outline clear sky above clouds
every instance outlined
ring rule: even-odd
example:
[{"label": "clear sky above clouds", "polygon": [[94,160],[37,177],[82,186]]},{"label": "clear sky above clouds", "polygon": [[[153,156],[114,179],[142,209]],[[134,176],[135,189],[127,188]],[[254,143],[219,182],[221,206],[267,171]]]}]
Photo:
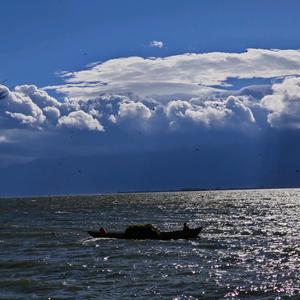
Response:
[{"label": "clear sky above clouds", "polygon": [[0,195],[88,193],[140,190],[161,190],[187,188],[219,188],[273,186],[300,186],[300,162],[298,156],[300,145],[300,38],[299,1],[105,1],[10,1],[1,1],[0,37],[0,153]]}]

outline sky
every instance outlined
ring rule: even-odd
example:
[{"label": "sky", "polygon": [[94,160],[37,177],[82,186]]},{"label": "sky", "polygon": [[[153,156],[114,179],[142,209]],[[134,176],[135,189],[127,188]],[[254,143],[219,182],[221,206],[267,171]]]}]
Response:
[{"label": "sky", "polygon": [[233,0],[187,1],[86,1],[68,0],[36,1],[3,0],[1,4],[0,41],[0,196],[20,196],[66,194],[88,194],[114,192],[197,189],[279,187],[300,187],[300,36],[299,1],[237,1]]}]

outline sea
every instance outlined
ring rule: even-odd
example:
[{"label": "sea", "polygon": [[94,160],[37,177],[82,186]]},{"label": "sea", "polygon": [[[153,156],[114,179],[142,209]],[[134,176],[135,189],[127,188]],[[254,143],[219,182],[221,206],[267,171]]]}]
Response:
[{"label": "sea", "polygon": [[[105,195],[19,198],[0,199],[0,299],[182,299],[300,299],[300,190],[294,189],[264,190],[206,191],[119,194]],[[203,231],[197,240],[173,240],[167,241],[100,239],[89,238],[87,230],[97,230],[101,227],[111,230],[125,230],[128,225],[151,223],[162,231],[182,229],[184,221],[191,227],[203,226]]]}]

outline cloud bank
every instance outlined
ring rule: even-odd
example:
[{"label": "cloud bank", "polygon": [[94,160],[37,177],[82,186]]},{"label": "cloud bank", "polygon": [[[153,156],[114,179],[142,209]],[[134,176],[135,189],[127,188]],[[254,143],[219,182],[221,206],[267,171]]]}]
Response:
[{"label": "cloud bank", "polygon": [[[300,50],[274,50],[250,49],[242,53],[230,53],[216,52],[200,54],[185,54],[161,58],[149,58],[133,57],[114,59],[99,64],[95,64],[85,70],[74,72],[65,72],[61,74],[64,82],[60,85],[41,88],[34,85],[19,85],[10,90],[5,85],[0,85],[0,144],[2,148],[0,155],[4,157],[8,154],[17,161],[24,161],[20,158],[33,159],[38,155],[50,155],[46,145],[56,145],[56,155],[71,153],[86,155],[103,151],[135,151],[179,147],[183,144],[203,143],[208,135],[212,142],[219,140],[226,142],[225,136],[241,140],[279,130],[298,130],[300,126],[300,78]],[[229,80],[257,79],[268,79],[270,84],[247,86],[237,90]],[[48,90],[54,91],[57,96],[50,96]],[[73,141],[76,136],[77,140],[76,148]]]},{"label": "cloud bank", "polygon": [[187,100],[176,99],[165,103],[160,103],[154,99],[142,98],[131,95],[103,94],[93,99],[66,99],[63,103],[50,96],[44,91],[33,85],[16,86],[12,91],[7,90],[6,96],[1,98],[1,107],[0,120],[2,128],[29,128],[39,130],[59,130],[65,128],[103,132],[110,127],[117,126],[126,128],[130,124],[135,124],[142,128],[153,129],[160,125],[160,131],[167,131],[182,127],[196,126],[210,128],[217,128],[247,125],[255,123],[255,118],[251,109],[252,105],[245,96],[231,96],[207,100],[200,97]]}]

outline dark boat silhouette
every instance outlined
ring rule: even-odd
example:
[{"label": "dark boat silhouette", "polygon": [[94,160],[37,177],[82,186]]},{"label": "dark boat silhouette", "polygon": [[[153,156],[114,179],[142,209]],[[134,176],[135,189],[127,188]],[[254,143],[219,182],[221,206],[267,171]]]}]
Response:
[{"label": "dark boat silhouette", "polygon": [[106,238],[125,239],[146,240],[144,239],[157,240],[165,240],[188,239],[196,239],[202,230],[202,227],[198,227],[193,229],[188,229],[173,231],[158,231],[156,228],[155,231],[151,230],[133,230],[131,231],[127,229],[125,232],[112,231],[112,232],[108,231],[105,235],[99,231],[88,231],[88,234],[95,238]]}]

